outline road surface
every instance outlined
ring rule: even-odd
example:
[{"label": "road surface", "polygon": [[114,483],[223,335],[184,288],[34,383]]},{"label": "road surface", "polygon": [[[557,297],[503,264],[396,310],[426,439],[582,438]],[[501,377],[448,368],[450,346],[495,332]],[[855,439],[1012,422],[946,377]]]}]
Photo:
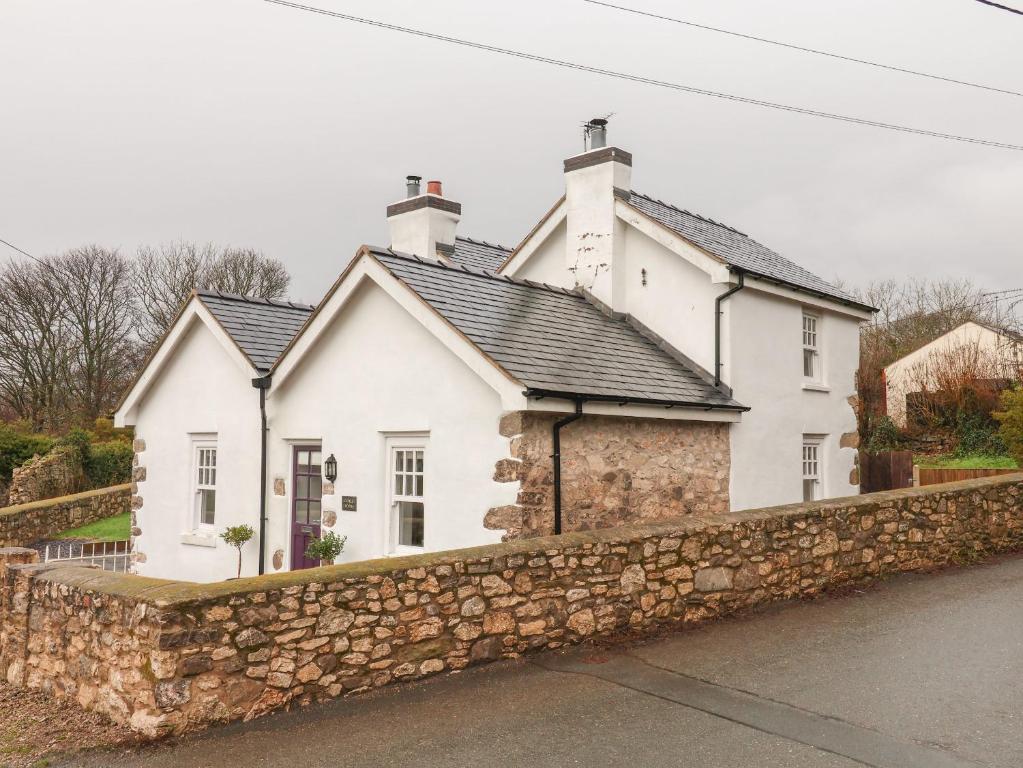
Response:
[{"label": "road surface", "polygon": [[66,764],[91,768],[298,768],[416,766],[511,768],[566,766],[650,768],[849,768],[865,765],[883,768],[1020,767],[1023,757],[1023,556],[935,574],[900,577],[863,592],[786,606],[737,619],[726,620],[625,648],[589,648],[540,655],[242,724],[234,724],[131,754],[103,754]]}]

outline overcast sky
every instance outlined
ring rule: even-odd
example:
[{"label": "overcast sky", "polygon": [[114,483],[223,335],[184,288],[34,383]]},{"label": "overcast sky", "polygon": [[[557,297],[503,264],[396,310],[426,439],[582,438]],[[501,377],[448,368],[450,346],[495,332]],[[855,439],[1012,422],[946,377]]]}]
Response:
[{"label": "overcast sky", "polygon": [[[1023,287],[1023,153],[848,125],[604,78],[384,31],[252,0],[2,0],[0,15],[0,236],[38,256],[92,241],[131,252],[140,244],[182,239],[251,246],[283,260],[293,275],[292,298],[317,301],[361,242],[387,244],[384,205],[403,196],[406,173],[444,180],[446,196],[464,204],[460,234],[514,246],[563,191],[561,159],[581,150],[581,122],[611,112],[610,141],[634,153],[633,188],[735,226],[822,276],[858,285],[880,277],[969,277],[989,289]],[[320,7],[578,62],[768,100],[946,132],[1023,144],[1023,99],[802,54],[567,0],[492,3],[466,0],[306,0]],[[720,27],[1015,90],[1023,90],[1023,18],[970,0],[618,0],[629,5]]]}]

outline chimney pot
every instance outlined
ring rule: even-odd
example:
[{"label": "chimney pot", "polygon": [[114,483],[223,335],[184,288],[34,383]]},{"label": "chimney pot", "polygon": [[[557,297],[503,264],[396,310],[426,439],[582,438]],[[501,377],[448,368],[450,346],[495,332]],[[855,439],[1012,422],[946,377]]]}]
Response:
[{"label": "chimney pot", "polygon": [[442,182],[439,180],[431,180],[427,182],[427,194],[435,195],[441,197],[443,196],[442,189]]},{"label": "chimney pot", "polygon": [[408,175],[406,178],[406,182],[407,198],[418,197],[421,193],[421,188],[420,184],[422,176]]}]

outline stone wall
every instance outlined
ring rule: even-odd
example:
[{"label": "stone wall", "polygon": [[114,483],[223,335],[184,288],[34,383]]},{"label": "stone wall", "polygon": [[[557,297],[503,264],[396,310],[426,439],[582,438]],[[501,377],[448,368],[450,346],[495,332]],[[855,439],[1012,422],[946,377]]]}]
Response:
[{"label": "stone wall", "polygon": [[66,496],[7,507],[0,508],[0,547],[20,547],[51,537],[68,529],[78,527],[128,511],[132,485],[126,484]]},{"label": "stone wall", "polygon": [[2,563],[18,553],[0,552],[2,650],[0,672],[12,683],[68,697],[150,735],[196,729],[217,722],[253,718],[290,704],[305,704],[581,641],[625,629],[644,631],[666,625],[682,627],[773,601],[810,597],[835,586],[872,581],[894,572],[928,569],[999,552],[1023,550],[1023,474],[830,501],[715,515],[693,515],[673,520],[516,541],[464,550],[342,565],[203,585],[165,581],[77,568]]},{"label": "stone wall", "polygon": [[87,485],[79,452],[71,446],[58,446],[45,455],[37,455],[20,467],[14,468],[6,497],[8,505],[18,505],[40,500],[55,498],[79,492]]},{"label": "stone wall", "polygon": [[[561,431],[562,477],[562,528],[564,532],[588,530],[695,514],[719,513],[728,511],[730,467],[729,424],[725,423],[585,415]],[[565,415],[533,412],[513,412],[501,419],[501,434],[510,438],[510,457],[497,463],[494,480],[520,483],[517,504],[490,509],[485,518],[485,527],[506,531],[505,540],[553,534],[553,423]]]}]

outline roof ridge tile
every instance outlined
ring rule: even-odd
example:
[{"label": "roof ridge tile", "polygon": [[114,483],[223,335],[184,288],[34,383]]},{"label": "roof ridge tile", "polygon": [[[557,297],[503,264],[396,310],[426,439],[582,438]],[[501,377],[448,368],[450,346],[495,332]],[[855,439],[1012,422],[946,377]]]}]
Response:
[{"label": "roof ridge tile", "polygon": [[210,288],[196,288],[196,295],[252,304],[260,304],[284,308],[290,308],[313,311],[316,305],[308,305],[286,299],[272,299],[256,296],[232,293]]}]

